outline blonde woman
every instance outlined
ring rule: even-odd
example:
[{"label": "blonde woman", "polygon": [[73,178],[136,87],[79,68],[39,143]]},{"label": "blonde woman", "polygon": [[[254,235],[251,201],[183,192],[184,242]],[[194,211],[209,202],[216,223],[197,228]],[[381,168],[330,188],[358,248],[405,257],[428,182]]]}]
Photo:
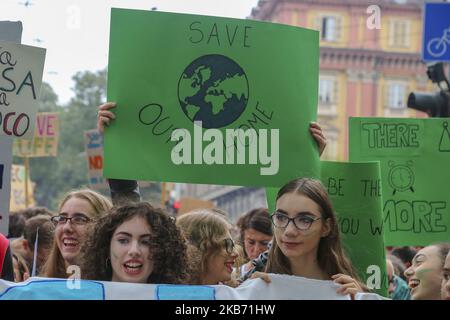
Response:
[{"label": "blonde woman", "polygon": [[178,218],[176,224],[182,231],[188,242],[188,254],[193,270],[191,276],[190,284],[205,285],[215,285],[230,281],[238,254],[238,252],[230,233],[231,227],[225,217],[216,211],[207,209],[186,213]]},{"label": "blonde woman", "polygon": [[92,222],[99,218],[112,207],[110,200],[104,196],[92,190],[85,189],[70,192],[64,197],[59,207],[59,214],[50,218],[55,226],[54,241],[47,261],[43,267],[42,276],[54,278],[68,278],[66,271],[69,265],[77,265],[79,261],[80,250],[87,237],[88,229]]}]

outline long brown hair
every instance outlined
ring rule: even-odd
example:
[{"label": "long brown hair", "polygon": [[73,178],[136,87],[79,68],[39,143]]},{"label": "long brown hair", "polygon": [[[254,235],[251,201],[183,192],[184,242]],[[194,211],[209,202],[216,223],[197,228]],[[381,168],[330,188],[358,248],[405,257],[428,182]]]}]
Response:
[{"label": "long brown hair", "polygon": [[[75,198],[87,201],[94,210],[96,220],[112,207],[111,201],[106,197],[90,189],[82,189],[80,190],[75,190],[67,193],[61,202],[58,208],[58,213],[66,202],[71,198]],[[47,260],[42,269],[42,276],[52,278],[67,278],[65,262],[57,245],[56,239],[54,238],[53,244]]]},{"label": "long brown hair", "polygon": [[[341,244],[341,238],[335,214],[328,194],[325,188],[320,181],[308,178],[301,178],[290,181],[279,190],[276,200],[280,198],[285,194],[292,193],[299,194],[307,197],[313,201],[319,206],[323,220],[329,219],[330,223],[330,231],[328,235],[321,238],[317,254],[317,258],[319,266],[329,277],[339,273],[345,274],[360,282],[359,276],[351,264],[344,251]],[[282,252],[278,245],[275,237],[273,237],[273,243],[269,253],[268,262],[266,268],[266,272],[292,275],[292,272],[289,260]]]},{"label": "long brown hair", "polygon": [[151,232],[151,244],[150,248],[153,262],[154,262],[154,269],[147,279],[147,283],[157,283],[178,284],[185,283],[188,277],[189,270],[185,239],[182,235],[181,231],[176,225],[174,219],[161,209],[152,207],[149,203],[143,202],[132,203],[113,208],[109,213],[97,221],[90,235],[82,248],[82,278],[94,280],[111,281],[113,273],[112,267],[110,261],[110,250],[112,238],[117,228],[125,222],[130,220],[135,217],[139,217],[145,220],[150,228]]}]

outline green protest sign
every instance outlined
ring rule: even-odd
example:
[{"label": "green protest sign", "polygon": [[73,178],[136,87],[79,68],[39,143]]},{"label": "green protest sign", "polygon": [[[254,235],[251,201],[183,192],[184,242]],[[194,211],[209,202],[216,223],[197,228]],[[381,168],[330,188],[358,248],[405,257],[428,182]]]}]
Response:
[{"label": "green protest sign", "polygon": [[[381,225],[382,221],[382,203],[380,189],[380,167],[378,162],[355,163],[333,162],[321,161],[321,181],[327,189],[333,204],[342,238],[344,248],[361,279],[376,293],[387,296],[388,281],[386,273],[385,248]],[[278,190],[272,188],[266,189],[269,206],[271,212],[275,211],[275,201]]]},{"label": "green protest sign", "polygon": [[108,77],[108,101],[115,101],[117,118],[105,134],[105,151],[104,176],[112,178],[237,185],[277,186],[299,175],[318,176],[319,168],[317,147],[308,130],[309,123],[316,119],[318,68],[318,32],[290,26],[255,21],[135,10],[112,9]]},{"label": "green protest sign", "polygon": [[449,119],[441,118],[437,119],[373,118],[351,118],[349,123],[350,141],[350,160],[357,161],[379,160],[381,167],[381,186],[383,202],[383,229],[386,245],[395,246],[420,245],[425,246],[435,242],[446,241],[450,240],[450,217],[448,200],[450,200],[447,183],[450,179],[450,174],[447,168],[450,158],[450,133],[448,127]]}]

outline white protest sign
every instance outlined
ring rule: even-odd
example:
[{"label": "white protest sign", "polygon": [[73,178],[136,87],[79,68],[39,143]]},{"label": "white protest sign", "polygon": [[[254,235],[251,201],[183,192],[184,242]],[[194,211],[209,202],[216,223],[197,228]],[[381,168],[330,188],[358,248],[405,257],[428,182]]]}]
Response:
[{"label": "white protest sign", "polygon": [[[53,279],[33,277],[22,283],[16,283],[0,280],[0,300],[131,300],[258,300],[349,300],[350,296],[337,294],[336,289],[340,286],[331,281],[316,280],[293,276],[270,274],[272,282],[268,284],[260,279],[248,280],[235,289],[224,285],[195,285],[138,284],[101,281],[93,281],[74,279]],[[355,296],[355,300],[386,300],[381,296],[371,293],[359,293]]]},{"label": "white protest sign", "polygon": [[108,187],[106,181],[103,177],[103,135],[99,133],[96,129],[84,131],[85,143],[85,147],[87,159],[88,167],[88,175],[90,187],[94,189],[107,189]]},{"label": "white protest sign", "polygon": [[32,138],[34,134],[35,120],[38,107],[38,101],[41,85],[46,49],[0,41],[0,136],[8,136],[26,138]]},{"label": "white protest sign", "polygon": [[[12,137],[5,137],[0,134],[0,233],[6,235],[8,234],[9,218],[10,192],[12,153]],[[0,40],[8,41],[16,43],[21,43],[22,27],[21,22],[0,21]],[[4,121],[0,120],[0,124]],[[0,87],[2,82],[0,80]]]},{"label": "white protest sign", "polygon": [[6,236],[8,233],[9,209],[10,201],[10,193],[11,181],[10,177],[11,173],[12,151],[12,139],[8,138],[0,137],[0,232]]}]

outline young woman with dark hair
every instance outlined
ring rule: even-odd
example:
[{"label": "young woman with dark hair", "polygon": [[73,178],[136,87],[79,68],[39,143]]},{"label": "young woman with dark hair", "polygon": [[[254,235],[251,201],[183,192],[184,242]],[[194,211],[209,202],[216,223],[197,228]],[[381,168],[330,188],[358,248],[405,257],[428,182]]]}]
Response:
[{"label": "young woman with dark hair", "polygon": [[[265,272],[270,273],[293,275],[312,279],[325,280],[332,280],[341,285],[337,292],[344,295],[349,294],[353,297],[357,292],[363,292],[365,287],[360,281],[357,274],[343,250],[337,220],[328,193],[320,181],[314,179],[302,178],[289,182],[279,190],[276,200],[276,209],[271,218],[274,228],[274,238],[269,254]],[[270,277],[265,273],[256,272],[252,277],[259,277],[270,283]]]},{"label": "young woman with dark hair", "polygon": [[188,265],[185,240],[173,219],[167,213],[144,202],[120,206],[113,209],[106,215],[97,221],[82,251],[83,255],[81,268],[83,279],[138,283],[178,284],[185,283],[188,277],[190,269]]}]

